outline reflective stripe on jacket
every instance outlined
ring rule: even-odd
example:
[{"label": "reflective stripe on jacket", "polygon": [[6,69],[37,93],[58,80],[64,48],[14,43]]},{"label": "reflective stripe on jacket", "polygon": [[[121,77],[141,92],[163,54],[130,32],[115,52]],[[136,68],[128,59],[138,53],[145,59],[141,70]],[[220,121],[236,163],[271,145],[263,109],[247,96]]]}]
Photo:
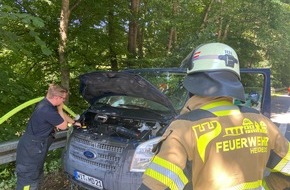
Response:
[{"label": "reflective stripe on jacket", "polygon": [[274,166],[273,169],[288,173],[289,157],[289,143],[280,132],[276,126],[267,118],[262,115],[256,110],[250,108],[234,106],[230,98],[204,98],[193,96],[182,110],[182,114],[174,121],[170,125],[163,136],[158,148],[155,156],[143,175],[143,180],[140,189],[146,189],[162,190],[166,189],[223,190],[260,190],[264,189],[262,182],[263,174],[270,156],[270,152],[274,152],[280,159]]}]

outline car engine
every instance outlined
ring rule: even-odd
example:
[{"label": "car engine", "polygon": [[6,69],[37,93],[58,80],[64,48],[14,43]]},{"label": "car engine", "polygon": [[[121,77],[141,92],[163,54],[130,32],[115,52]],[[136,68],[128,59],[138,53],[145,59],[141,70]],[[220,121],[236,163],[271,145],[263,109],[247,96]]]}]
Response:
[{"label": "car engine", "polygon": [[121,108],[116,108],[109,106],[103,106],[98,109],[90,109],[86,112],[80,117],[80,121],[84,127],[80,130],[90,131],[90,134],[95,134],[102,135],[110,137],[117,137],[124,138],[132,140],[138,140],[142,141],[147,140],[158,135],[162,134],[164,129],[172,118],[168,118],[168,121],[164,120],[164,115],[148,110],[144,110]]}]

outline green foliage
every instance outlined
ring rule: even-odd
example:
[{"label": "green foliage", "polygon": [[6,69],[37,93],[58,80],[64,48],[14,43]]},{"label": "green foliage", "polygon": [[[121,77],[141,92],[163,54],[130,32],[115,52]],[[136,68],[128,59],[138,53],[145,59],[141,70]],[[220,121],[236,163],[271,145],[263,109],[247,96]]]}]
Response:
[{"label": "green foliage", "polygon": [[[70,80],[70,96],[68,104],[76,113],[80,113],[88,106],[79,93],[79,85],[78,76],[84,73],[99,70],[112,70],[111,60],[115,60],[119,69],[129,68],[127,63],[131,63],[130,68],[173,67],[178,67],[185,56],[199,44],[218,41],[226,43],[233,47],[238,53],[241,67],[272,67],[272,87],[281,87],[290,85],[288,74],[290,70],[288,49],[290,49],[290,7],[288,1],[256,0],[225,0],[221,1],[201,0],[173,1],[145,0],[141,1],[138,14],[132,15],[128,1],[115,0],[82,1],[75,7],[75,1],[70,1],[70,8],[74,7],[70,14],[66,58],[69,64]],[[36,97],[44,96],[49,82],[60,82],[60,68],[58,55],[59,33],[59,21],[61,6],[61,1],[51,0],[33,0],[29,1],[4,0],[0,1],[0,38],[1,42],[0,61],[0,117],[22,103]],[[0,141],[15,139],[22,133],[33,109],[33,105],[0,125]],[[127,49],[129,21],[134,19],[138,27],[138,55],[134,57],[130,56]],[[168,48],[169,32],[175,28],[176,33],[169,53]]]},{"label": "green foliage", "polygon": [[61,157],[63,149],[64,148],[59,148],[61,149],[57,149],[55,150],[49,151],[46,161],[44,165],[44,174],[46,174],[60,170],[62,166],[61,163]]},{"label": "green foliage", "polygon": [[[46,55],[50,55],[52,52],[48,48],[43,40],[39,36],[38,29],[43,27],[44,23],[42,19],[38,17],[26,13],[20,12],[14,7],[10,6],[8,3],[2,2],[4,4],[0,8],[0,15],[2,19],[0,22],[0,38],[2,42],[2,48],[12,50],[16,54],[21,55],[31,55],[31,52],[26,49],[26,43],[32,45],[34,44],[30,42],[34,39],[36,43],[35,45],[40,45],[42,52]],[[26,36],[22,35],[26,33]]]},{"label": "green foliage", "polygon": [[[231,45],[237,52],[239,56],[241,67],[272,67],[272,85],[276,87],[289,86],[290,82],[288,75],[290,68],[288,63],[289,57],[290,39],[290,7],[288,1],[259,0],[255,1],[247,0],[234,0],[214,1],[206,0],[172,1],[172,2],[153,0],[149,1],[145,0],[141,1],[138,15],[132,15],[127,1],[115,0],[102,0],[98,1],[88,0],[80,2],[71,12],[70,16],[66,54],[69,65],[70,77],[70,96],[68,104],[76,113],[80,113],[88,106],[79,93],[79,86],[78,75],[96,70],[111,70],[111,60],[115,59],[118,65],[118,69],[124,69],[128,67],[127,63],[132,63],[130,68],[173,67],[178,67],[185,56],[197,46],[202,43],[219,41]],[[49,82],[60,82],[60,67],[58,59],[59,27],[59,21],[61,6],[61,1],[45,0],[40,1],[34,0],[30,1],[2,0],[0,4],[0,38],[1,42],[0,61],[0,101],[1,107],[0,112],[1,116],[22,103],[36,97],[44,96]],[[33,105],[1,125],[0,141],[18,138],[25,128],[28,119],[33,109]],[[142,35],[138,42],[141,48],[142,56],[130,57],[127,50],[128,40],[128,22],[134,18]],[[176,36],[169,53],[167,48],[168,44],[169,32],[173,28],[177,31]],[[75,1],[71,1],[69,6],[74,7]],[[175,5],[175,12],[172,11]]]},{"label": "green foliage", "polygon": [[10,190],[15,189],[16,185],[16,174],[14,172],[15,168],[15,164],[14,163],[10,163],[8,164],[0,165],[0,180],[1,178],[0,185],[0,189],[6,190]]},{"label": "green foliage", "polygon": [[10,176],[12,177],[6,180],[5,179],[0,182],[0,188],[3,190],[10,190],[15,189],[16,180],[16,176]]}]

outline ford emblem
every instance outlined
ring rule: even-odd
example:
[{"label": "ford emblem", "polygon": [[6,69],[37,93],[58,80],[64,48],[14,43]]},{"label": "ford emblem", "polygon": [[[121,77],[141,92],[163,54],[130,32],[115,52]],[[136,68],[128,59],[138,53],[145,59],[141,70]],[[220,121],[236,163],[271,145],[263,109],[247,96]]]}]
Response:
[{"label": "ford emblem", "polygon": [[90,159],[91,159],[96,157],[95,153],[94,153],[90,151],[86,151],[82,154],[84,154],[84,156]]}]

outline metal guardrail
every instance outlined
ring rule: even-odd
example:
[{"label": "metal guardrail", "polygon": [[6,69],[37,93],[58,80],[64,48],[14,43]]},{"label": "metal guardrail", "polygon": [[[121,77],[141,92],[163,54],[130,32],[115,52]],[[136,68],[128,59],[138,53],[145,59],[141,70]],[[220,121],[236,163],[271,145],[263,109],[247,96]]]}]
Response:
[{"label": "metal guardrail", "polygon": [[[3,164],[15,161],[16,159],[16,150],[18,142],[18,140],[13,140],[15,141],[8,141],[1,143],[0,144],[0,165]],[[64,147],[66,143],[67,137],[67,131],[60,131],[55,134],[55,140],[50,147],[49,151],[50,150],[52,150]]]}]

